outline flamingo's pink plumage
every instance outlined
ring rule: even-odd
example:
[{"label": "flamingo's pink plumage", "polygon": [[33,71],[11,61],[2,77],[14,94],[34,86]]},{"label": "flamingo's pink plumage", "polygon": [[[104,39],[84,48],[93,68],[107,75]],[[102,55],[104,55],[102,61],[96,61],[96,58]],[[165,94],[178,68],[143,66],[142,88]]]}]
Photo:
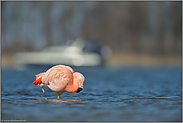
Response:
[{"label": "flamingo's pink plumage", "polygon": [[[36,76],[36,80],[32,83],[35,85],[38,85],[42,87],[43,91],[43,92],[45,95],[43,87],[45,86],[49,88],[53,91],[59,94],[60,93],[67,92],[71,93],[75,93],[81,91],[83,89],[83,85],[85,80],[84,76],[80,73],[78,72],[74,72],[74,71],[71,67],[63,65],[58,65],[54,66],[45,72],[37,74]],[[45,97],[46,99],[46,96]],[[59,96],[58,97],[59,99]]]}]

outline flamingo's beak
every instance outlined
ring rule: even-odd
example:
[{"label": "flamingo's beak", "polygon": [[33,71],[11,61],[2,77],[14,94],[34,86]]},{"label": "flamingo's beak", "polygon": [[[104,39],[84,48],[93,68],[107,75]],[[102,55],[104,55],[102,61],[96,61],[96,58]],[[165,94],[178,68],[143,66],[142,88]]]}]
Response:
[{"label": "flamingo's beak", "polygon": [[78,93],[83,90],[83,88],[79,88],[77,91],[77,93]]}]

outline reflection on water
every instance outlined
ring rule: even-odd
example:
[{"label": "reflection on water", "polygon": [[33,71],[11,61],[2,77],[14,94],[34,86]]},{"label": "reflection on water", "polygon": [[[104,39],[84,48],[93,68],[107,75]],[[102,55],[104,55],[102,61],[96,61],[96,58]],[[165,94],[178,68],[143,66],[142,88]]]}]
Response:
[{"label": "reflection on water", "polygon": [[48,100],[44,99],[33,99],[33,101],[52,101],[59,102],[63,102],[76,101],[80,101],[82,100],[72,99],[65,99],[61,100],[55,99],[46,99]]},{"label": "reflection on water", "polygon": [[45,88],[45,92],[47,96],[48,100],[45,100],[41,88],[37,86],[32,85],[32,83],[35,79],[35,74],[45,71],[49,68],[46,68],[37,67],[24,70],[6,69],[2,69],[1,94],[1,114],[2,121],[14,119],[15,120],[38,121],[88,121],[182,121],[182,107],[181,68],[159,68],[155,69],[141,68],[115,68],[111,69],[102,67],[74,67],[74,71],[80,71],[86,78],[83,91],[75,94],[71,93],[64,93],[60,94],[60,100],[57,100],[57,94],[52,91],[48,88]]}]

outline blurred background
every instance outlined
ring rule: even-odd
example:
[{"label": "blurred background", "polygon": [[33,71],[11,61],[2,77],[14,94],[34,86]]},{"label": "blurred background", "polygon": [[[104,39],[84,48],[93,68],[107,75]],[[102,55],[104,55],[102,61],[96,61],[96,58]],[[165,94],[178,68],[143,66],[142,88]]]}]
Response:
[{"label": "blurred background", "polygon": [[[182,11],[182,1],[170,2],[172,1],[164,2],[84,2],[86,1],[78,2],[64,2],[60,1],[56,2],[14,2],[9,1],[5,2],[1,2],[2,12],[2,36],[1,49],[2,53],[1,60],[3,67],[13,67],[17,64],[65,64],[72,59],[77,64],[71,63],[68,65],[87,66],[93,66],[101,64],[109,66],[136,66],[175,65],[181,65],[181,57]],[[92,59],[97,62],[94,64],[87,63],[86,59]],[[59,59],[67,59],[67,54],[72,54],[67,62]],[[54,59],[54,62],[43,63],[42,61],[46,60],[49,61],[48,59]],[[55,55],[55,57],[50,58],[55,52],[63,54],[59,58],[59,54]],[[76,52],[81,56],[74,60],[72,56],[76,56]],[[30,63],[27,57],[37,60]],[[64,51],[68,53],[63,56]],[[69,53],[70,52],[72,48],[73,52]],[[49,52],[52,52],[49,57]],[[44,54],[46,50],[46,55]]]}]

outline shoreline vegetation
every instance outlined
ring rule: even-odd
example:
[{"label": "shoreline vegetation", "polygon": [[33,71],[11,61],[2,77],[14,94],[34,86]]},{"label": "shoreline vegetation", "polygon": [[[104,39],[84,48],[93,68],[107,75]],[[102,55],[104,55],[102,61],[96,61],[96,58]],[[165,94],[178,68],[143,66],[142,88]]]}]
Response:
[{"label": "shoreline vegetation", "polygon": [[172,55],[157,55],[159,54],[154,55],[143,53],[139,54],[127,53],[114,53],[112,57],[108,62],[110,66],[129,66],[140,67],[138,66],[147,67],[153,67],[168,66],[172,67],[177,66],[181,66],[182,60],[182,59],[181,55],[176,54]]},{"label": "shoreline vegetation", "polygon": [[[113,54],[109,59],[105,61],[105,65],[109,67],[123,66],[126,67],[157,67],[164,66],[173,67],[177,67],[181,66],[182,60],[182,59],[181,55],[157,55],[143,54],[125,53],[113,53]],[[15,61],[12,54],[8,54],[2,53],[1,56],[1,67],[6,68],[12,68],[16,66]]]}]

